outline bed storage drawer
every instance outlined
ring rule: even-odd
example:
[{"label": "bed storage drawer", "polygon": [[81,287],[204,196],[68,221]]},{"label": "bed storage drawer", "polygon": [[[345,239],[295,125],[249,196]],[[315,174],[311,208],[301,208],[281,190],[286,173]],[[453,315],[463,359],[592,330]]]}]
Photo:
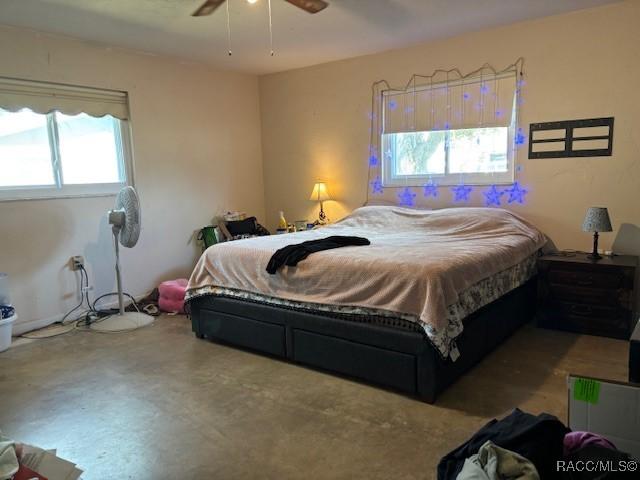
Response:
[{"label": "bed storage drawer", "polygon": [[416,359],[414,355],[393,351],[297,329],[293,329],[293,361],[325,369],[366,380],[393,388],[416,394]]},{"label": "bed storage drawer", "polygon": [[250,319],[225,313],[203,309],[200,314],[206,321],[202,322],[201,333],[207,337],[231,343],[282,357],[286,357],[285,340],[285,326]]}]

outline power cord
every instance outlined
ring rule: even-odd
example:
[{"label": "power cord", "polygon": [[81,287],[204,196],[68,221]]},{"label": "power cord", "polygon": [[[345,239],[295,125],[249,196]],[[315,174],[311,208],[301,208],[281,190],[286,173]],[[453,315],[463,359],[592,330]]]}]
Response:
[{"label": "power cord", "polygon": [[[79,317],[89,315],[92,310],[88,295],[89,279],[84,266],[80,266],[80,282],[79,291],[81,298],[80,302],[63,316],[61,320],[56,322],[52,325],[36,331],[22,334],[20,337],[30,339],[41,339],[50,338],[63,335],[73,331],[76,327],[77,322]],[[86,301],[88,311],[83,313],[77,318],[68,322],[67,320],[70,316],[84,305]],[[70,329],[60,330],[60,327],[65,327],[69,325]]]},{"label": "power cord", "polygon": [[[28,339],[42,339],[51,338],[63,335],[75,330],[80,330],[91,331],[90,326],[95,323],[103,321],[115,314],[119,313],[119,308],[102,309],[98,309],[97,305],[100,300],[110,296],[118,295],[118,292],[112,292],[101,295],[95,299],[92,303],[89,297],[89,279],[88,274],[83,265],[80,265],[80,287],[79,287],[81,299],[79,303],[65,314],[62,319],[49,326],[33,332],[23,333],[20,337]],[[122,293],[132,301],[128,309],[131,305],[137,312],[141,312],[133,296],[127,293]],[[86,302],[86,310],[72,320],[66,321],[70,316],[84,306]],[[114,331],[109,333],[119,333],[131,330],[123,330],[121,331]],[[70,327],[59,332],[60,327],[68,327]]]}]

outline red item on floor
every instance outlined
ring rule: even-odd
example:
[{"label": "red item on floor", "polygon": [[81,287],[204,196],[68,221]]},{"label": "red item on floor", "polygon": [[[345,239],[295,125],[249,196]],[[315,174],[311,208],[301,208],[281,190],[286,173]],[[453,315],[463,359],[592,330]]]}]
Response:
[{"label": "red item on floor", "polygon": [[20,464],[18,470],[14,476],[13,475],[13,480],[31,480],[35,479],[42,480],[47,480],[47,478],[40,475],[24,465]]},{"label": "red item on floor", "polygon": [[160,309],[166,312],[175,313],[184,313],[184,303],[186,288],[188,283],[188,279],[177,279],[163,282],[158,286],[159,295],[158,304]]}]

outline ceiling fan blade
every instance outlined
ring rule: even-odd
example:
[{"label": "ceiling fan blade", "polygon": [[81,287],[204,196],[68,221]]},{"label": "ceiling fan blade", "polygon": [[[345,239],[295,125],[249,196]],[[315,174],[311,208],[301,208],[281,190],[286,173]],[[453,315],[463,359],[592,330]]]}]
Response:
[{"label": "ceiling fan blade", "polygon": [[227,0],[207,0],[191,15],[195,17],[211,15],[219,6],[223,4]]},{"label": "ceiling fan blade", "polygon": [[326,1],[322,0],[285,0],[288,2],[312,14],[318,13],[320,11],[324,9],[329,5]]}]

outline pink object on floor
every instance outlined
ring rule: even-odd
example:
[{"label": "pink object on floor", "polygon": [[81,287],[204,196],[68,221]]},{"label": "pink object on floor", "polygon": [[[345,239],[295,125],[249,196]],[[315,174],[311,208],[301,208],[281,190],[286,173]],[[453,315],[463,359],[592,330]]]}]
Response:
[{"label": "pink object on floor", "polygon": [[184,313],[184,301],[188,279],[177,279],[163,282],[158,286],[159,294],[159,299],[158,303],[160,309],[166,312],[177,313]]},{"label": "pink object on floor", "polygon": [[595,445],[613,450],[617,450],[614,444],[604,437],[590,432],[580,431],[574,431],[565,435],[564,440],[564,455],[565,457],[589,445]]}]

